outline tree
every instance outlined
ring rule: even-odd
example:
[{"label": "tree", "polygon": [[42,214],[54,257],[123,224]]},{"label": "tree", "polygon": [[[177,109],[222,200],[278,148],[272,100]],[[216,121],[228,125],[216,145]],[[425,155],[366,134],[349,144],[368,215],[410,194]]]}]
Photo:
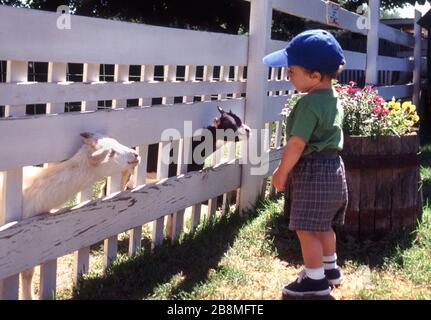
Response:
[{"label": "tree", "polygon": [[[428,0],[381,0],[380,3],[382,9],[387,10],[393,9],[396,8],[401,8],[409,4],[413,5],[417,2],[421,5],[426,4],[424,3]],[[333,1],[339,3],[345,8],[351,11],[356,11],[357,8],[363,4],[367,4],[369,0],[341,0],[337,1]]]},{"label": "tree", "polygon": [[[1,4],[17,6],[23,6],[42,10],[55,11],[61,5],[68,5],[75,14],[87,16],[115,19],[162,26],[238,34],[247,33],[249,28],[249,3],[242,0],[222,0],[212,1],[190,0],[64,0],[0,0]],[[275,11],[273,21],[273,38],[285,40],[305,29],[305,20]],[[382,9],[391,9],[418,2],[423,5],[426,0],[381,0]],[[333,0],[349,10],[354,11],[362,4],[368,2],[367,0]]]}]

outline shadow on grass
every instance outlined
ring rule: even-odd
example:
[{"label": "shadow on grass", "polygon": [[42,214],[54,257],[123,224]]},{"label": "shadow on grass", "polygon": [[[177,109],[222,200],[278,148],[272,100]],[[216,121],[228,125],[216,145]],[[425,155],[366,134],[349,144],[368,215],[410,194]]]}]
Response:
[{"label": "shadow on grass", "polygon": [[[181,279],[167,289],[165,294],[167,299],[181,299],[188,298],[187,294],[193,291],[194,286],[206,280],[210,269],[217,269],[218,264],[235,240],[238,232],[250,217],[241,217],[236,213],[234,214],[227,214],[210,221],[203,222],[195,232],[181,236],[179,243],[171,244],[167,241],[162,245],[151,252],[150,248],[151,244],[149,239],[144,239],[142,243],[143,250],[135,256],[124,261],[119,262],[108,268],[103,276],[85,279],[81,279],[73,292],[72,299],[145,299],[150,298],[158,287],[171,282],[176,277]],[[127,252],[128,240],[119,242],[119,252]]]},{"label": "shadow on grass", "polygon": [[[338,264],[342,267],[347,260],[366,265],[372,268],[378,267],[382,267],[387,259],[398,258],[398,252],[403,251],[411,247],[414,237],[414,233],[410,231],[394,232],[386,236],[379,239],[373,239],[359,240],[349,236],[338,237],[337,242],[337,246]],[[276,217],[271,222],[272,228],[268,228],[268,237],[273,238],[278,254],[278,258],[290,264],[299,266],[303,264],[300,244],[295,232],[288,229],[288,222],[284,214]]]}]

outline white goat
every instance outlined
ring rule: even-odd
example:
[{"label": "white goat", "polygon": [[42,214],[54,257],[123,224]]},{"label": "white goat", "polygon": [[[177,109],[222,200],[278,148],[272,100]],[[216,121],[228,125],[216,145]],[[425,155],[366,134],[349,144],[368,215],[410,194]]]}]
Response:
[{"label": "white goat", "polygon": [[[54,164],[46,168],[24,167],[23,172],[23,219],[49,212],[51,209],[59,207],[78,193],[104,177],[122,174],[121,185],[121,190],[124,190],[134,168],[139,163],[140,158],[136,151],[121,144],[116,140],[100,134],[86,132],[80,134],[84,138],[83,144],[76,154],[68,160]],[[33,281],[34,267],[21,273],[22,288],[21,299],[34,299]],[[2,196],[3,175],[0,173],[0,209],[4,208]]]}]

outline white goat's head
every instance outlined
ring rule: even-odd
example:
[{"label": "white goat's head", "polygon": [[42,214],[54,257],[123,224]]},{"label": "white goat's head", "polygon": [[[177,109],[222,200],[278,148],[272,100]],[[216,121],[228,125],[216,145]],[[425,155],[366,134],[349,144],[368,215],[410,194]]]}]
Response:
[{"label": "white goat's head", "polygon": [[109,176],[133,171],[134,167],[140,162],[140,157],[136,151],[128,147],[121,144],[116,140],[105,135],[98,133],[83,132],[80,135],[84,138],[83,143],[87,146],[90,164],[96,167],[96,170],[100,172],[104,176]]}]

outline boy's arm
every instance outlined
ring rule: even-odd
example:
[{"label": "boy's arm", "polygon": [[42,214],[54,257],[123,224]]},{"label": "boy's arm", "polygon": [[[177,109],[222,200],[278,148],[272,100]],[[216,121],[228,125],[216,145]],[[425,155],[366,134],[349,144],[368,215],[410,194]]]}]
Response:
[{"label": "boy's arm", "polygon": [[303,138],[293,135],[288,140],[283,152],[282,158],[278,167],[274,171],[272,179],[272,183],[276,189],[280,192],[284,191],[288,175],[292,169],[298,161],[302,154],[306,145],[306,143]]}]

